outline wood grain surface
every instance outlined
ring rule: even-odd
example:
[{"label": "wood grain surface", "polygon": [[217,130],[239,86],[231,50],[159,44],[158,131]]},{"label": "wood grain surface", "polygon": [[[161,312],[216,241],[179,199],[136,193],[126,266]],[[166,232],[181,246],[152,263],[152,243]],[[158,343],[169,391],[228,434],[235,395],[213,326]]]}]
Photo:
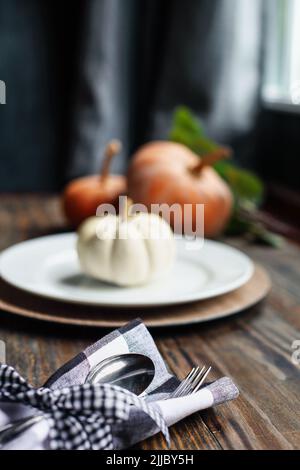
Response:
[{"label": "wood grain surface", "polygon": [[[172,448],[185,450],[200,449],[300,449],[300,365],[292,363],[293,342],[300,339],[300,248],[288,242],[279,250],[250,244],[239,239],[229,239],[229,243],[243,250],[257,262],[262,264],[271,276],[273,286],[267,300],[237,316],[206,324],[158,330],[153,330],[153,335],[162,354],[172,371],[182,378],[194,364],[213,365],[212,379],[227,375],[232,377],[240,389],[240,397],[235,401],[194,416],[171,428]],[[87,328],[44,323],[12,316],[4,311],[0,312],[0,339],[6,342],[7,362],[18,369],[33,385],[40,385],[60,366],[89,344],[103,336],[108,330],[97,328]],[[58,233],[67,229],[61,213],[57,197],[42,195],[1,195],[0,200],[0,250],[26,239],[52,233]],[[159,435],[141,444],[142,449],[165,449],[164,440]]]}]

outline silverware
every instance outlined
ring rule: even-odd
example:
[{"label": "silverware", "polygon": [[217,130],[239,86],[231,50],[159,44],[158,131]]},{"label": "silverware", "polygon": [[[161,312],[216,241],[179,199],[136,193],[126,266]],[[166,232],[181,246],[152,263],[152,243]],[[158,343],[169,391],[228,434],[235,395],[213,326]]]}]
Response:
[{"label": "silverware", "polygon": [[196,393],[200,389],[207,377],[211,370],[211,367],[206,368],[205,365],[200,371],[200,367],[193,368],[190,372],[177,388],[167,399],[173,398],[177,398],[185,396]]},{"label": "silverware", "polygon": [[[138,354],[124,354],[107,358],[92,368],[87,377],[86,382],[94,384],[99,383],[107,383],[119,386],[137,395],[141,395],[146,390],[153,380],[155,372],[155,367],[153,362],[149,357]],[[44,419],[44,414],[39,414],[16,421],[7,425],[0,430],[0,448],[16,438],[31,427]]]},{"label": "silverware", "polygon": [[146,356],[138,354],[128,354],[111,357],[106,359],[92,369],[86,379],[86,383],[107,383],[119,386],[139,396],[148,388],[154,377],[155,369],[153,361]]}]

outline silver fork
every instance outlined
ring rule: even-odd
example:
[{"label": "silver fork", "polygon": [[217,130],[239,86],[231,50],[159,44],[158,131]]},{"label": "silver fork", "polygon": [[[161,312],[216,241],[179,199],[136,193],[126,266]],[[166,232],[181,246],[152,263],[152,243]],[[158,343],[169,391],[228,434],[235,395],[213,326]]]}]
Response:
[{"label": "silver fork", "polygon": [[193,368],[190,372],[177,388],[171,394],[168,398],[177,398],[185,396],[196,393],[200,389],[207,377],[211,370],[211,367],[206,368],[205,365],[200,371],[200,367]]}]

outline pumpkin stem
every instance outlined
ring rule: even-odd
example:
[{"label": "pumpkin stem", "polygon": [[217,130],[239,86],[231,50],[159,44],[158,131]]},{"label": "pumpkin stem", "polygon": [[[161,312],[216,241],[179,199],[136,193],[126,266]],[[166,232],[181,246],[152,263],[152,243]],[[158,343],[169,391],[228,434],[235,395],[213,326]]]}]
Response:
[{"label": "pumpkin stem", "polygon": [[101,172],[101,178],[102,182],[105,182],[108,176],[109,176],[110,168],[112,160],[115,156],[121,152],[122,148],[122,143],[118,140],[112,140],[107,144],[104,155],[104,160]]},{"label": "pumpkin stem", "polygon": [[213,152],[206,155],[202,157],[200,161],[195,167],[191,169],[191,172],[196,176],[198,176],[201,172],[204,167],[208,166],[212,166],[219,161],[230,158],[232,154],[232,150],[230,148],[226,147],[219,147]]}]

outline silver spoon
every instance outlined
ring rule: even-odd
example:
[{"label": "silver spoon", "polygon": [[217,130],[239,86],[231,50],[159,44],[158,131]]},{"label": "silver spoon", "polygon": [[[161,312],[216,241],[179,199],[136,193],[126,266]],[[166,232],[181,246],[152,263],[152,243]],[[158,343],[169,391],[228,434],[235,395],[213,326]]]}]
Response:
[{"label": "silver spoon", "polygon": [[[153,362],[149,357],[138,354],[125,354],[111,357],[104,360],[92,368],[86,379],[86,383],[96,384],[97,383],[103,383],[117,385],[139,396],[146,390],[153,380],[155,372],[155,367]],[[27,417],[9,424],[4,427],[0,430],[0,448],[20,435],[31,427],[44,419],[44,414],[39,414],[31,417]]]}]

